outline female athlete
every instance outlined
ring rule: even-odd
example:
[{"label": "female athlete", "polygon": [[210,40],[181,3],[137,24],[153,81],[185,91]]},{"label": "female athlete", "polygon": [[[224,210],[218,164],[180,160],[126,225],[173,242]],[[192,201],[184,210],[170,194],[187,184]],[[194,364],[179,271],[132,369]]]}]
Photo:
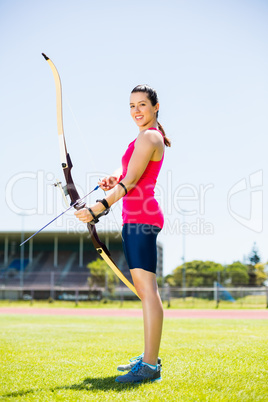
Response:
[{"label": "female athlete", "polygon": [[131,359],[129,364],[117,367],[119,371],[130,370],[127,374],[117,377],[116,381],[122,383],[134,383],[146,381],[156,381],[161,380],[161,360],[158,356],[162,331],[163,317],[163,310],[156,279],[157,251],[156,240],[164,222],[163,214],[154,196],[156,181],[164,159],[164,148],[171,145],[170,141],[166,136],[163,128],[158,121],[159,102],[156,91],[147,85],[139,85],[132,90],[130,98],[130,112],[133,119],[139,128],[139,133],[136,139],[130,143],[122,159],[122,168],[118,170],[112,175],[106,177],[98,183],[104,191],[111,190],[104,200],[93,205],[75,212],[76,217],[84,222],[90,222],[93,218],[91,211],[96,217],[123,197],[123,228],[122,232],[124,252],[129,266],[134,285],[142,302],[144,326],[144,353],[136,358]]}]

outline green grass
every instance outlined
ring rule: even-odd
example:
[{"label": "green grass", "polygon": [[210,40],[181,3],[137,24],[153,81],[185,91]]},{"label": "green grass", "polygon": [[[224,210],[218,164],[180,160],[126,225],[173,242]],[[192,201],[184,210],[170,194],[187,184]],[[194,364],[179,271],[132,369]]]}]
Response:
[{"label": "green grass", "polygon": [[[266,296],[253,295],[249,295],[242,298],[239,298],[234,302],[220,300],[218,308],[221,309],[265,309],[267,304]],[[176,309],[216,309],[216,302],[213,300],[204,299],[191,297],[186,297],[185,299],[181,298],[175,298],[170,300],[171,308]],[[167,302],[164,302],[164,305],[167,306]]]},{"label": "green grass", "polygon": [[143,344],[142,320],[133,318],[113,318],[89,317],[0,315],[0,400],[9,401],[62,401],[66,402],[82,401],[171,401],[182,402],[186,401],[237,402],[268,401],[268,354],[267,341],[268,323],[264,320],[229,320],[169,319],[165,320],[161,352],[163,362],[162,383],[127,386],[115,383],[116,376],[121,374],[116,370],[117,365],[127,362],[129,358],[142,352]]},{"label": "green grass", "polygon": [[[23,307],[30,306],[44,308],[63,308],[67,307],[84,308],[141,308],[141,301],[125,301],[122,303],[119,301],[79,301],[77,306],[74,301],[54,301],[50,303],[46,300],[36,301],[38,300],[28,301],[22,301],[0,300],[0,307],[5,307],[9,306],[16,307]],[[255,296],[246,296],[238,300],[234,303],[226,301],[220,301],[218,309],[266,309],[266,296]],[[185,299],[181,298],[177,298],[171,299],[170,305],[170,309],[216,309],[216,302],[213,300],[201,299],[190,297],[186,297]],[[163,301],[164,308],[168,308],[168,301]]]},{"label": "green grass", "polygon": [[107,302],[103,300],[99,301],[79,301],[77,306],[74,301],[60,301],[56,300],[50,303],[48,300],[35,300],[31,301],[15,300],[0,300],[0,307],[21,307],[25,308],[25,307],[48,308],[106,308],[112,309],[115,308],[128,308],[141,309],[142,307],[140,301],[126,301],[122,303],[119,301],[107,301]]}]

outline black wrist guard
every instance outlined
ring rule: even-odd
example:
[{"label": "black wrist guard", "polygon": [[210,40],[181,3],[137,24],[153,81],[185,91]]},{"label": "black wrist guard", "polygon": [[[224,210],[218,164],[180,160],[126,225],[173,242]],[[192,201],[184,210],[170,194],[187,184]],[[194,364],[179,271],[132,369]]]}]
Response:
[{"label": "black wrist guard", "polygon": [[102,203],[105,208],[108,209],[109,209],[109,206],[107,201],[105,200],[107,199],[101,199],[103,200],[98,199],[98,200],[95,201],[98,202]]},{"label": "black wrist guard", "polygon": [[108,214],[110,210],[110,208],[106,200],[104,199],[102,200],[96,200],[96,202],[101,202],[104,206],[106,209],[104,211],[97,215],[94,214],[91,208],[87,207],[87,208],[92,216],[93,218],[93,220],[89,222],[89,224],[94,225],[94,224],[99,222],[99,219],[100,217]]}]

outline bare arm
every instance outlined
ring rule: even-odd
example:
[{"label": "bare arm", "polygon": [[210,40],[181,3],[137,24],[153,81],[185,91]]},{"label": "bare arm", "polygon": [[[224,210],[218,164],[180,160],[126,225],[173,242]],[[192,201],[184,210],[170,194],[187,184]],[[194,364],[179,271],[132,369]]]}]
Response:
[{"label": "bare arm", "polygon": [[[135,148],[128,165],[127,173],[122,182],[128,191],[135,187],[145,170],[150,160],[154,159],[155,154],[163,149],[163,141],[159,134],[154,131],[148,130],[140,134],[135,143]],[[113,188],[105,198],[110,207],[125,195],[125,190],[115,182],[112,188],[107,184],[107,189]],[[75,214],[82,222],[88,222],[93,219],[87,208],[85,208],[75,212]],[[97,215],[104,211],[104,207],[100,202],[89,207],[93,210],[95,215]],[[105,181],[101,187],[101,188],[105,187]]]}]

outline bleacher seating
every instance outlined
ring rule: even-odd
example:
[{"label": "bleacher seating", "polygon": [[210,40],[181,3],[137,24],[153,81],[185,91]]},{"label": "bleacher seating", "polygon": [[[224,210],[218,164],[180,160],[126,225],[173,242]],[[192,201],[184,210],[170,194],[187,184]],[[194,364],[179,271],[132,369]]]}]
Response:
[{"label": "bleacher seating", "polygon": [[[100,257],[93,251],[84,253],[84,263],[82,267],[79,266],[79,257],[78,252],[66,251],[59,251],[57,263],[55,267],[54,255],[53,251],[35,252],[31,263],[26,257],[23,264],[23,275],[21,273],[20,255],[15,254],[7,267],[0,268],[0,284],[12,286],[19,286],[21,282],[22,276],[24,286],[33,287],[39,286],[40,287],[54,286],[71,287],[88,287],[88,279],[90,272],[87,267],[88,263]],[[112,252],[112,256],[121,270],[130,280],[130,274],[123,253],[120,251],[116,250]]]}]

